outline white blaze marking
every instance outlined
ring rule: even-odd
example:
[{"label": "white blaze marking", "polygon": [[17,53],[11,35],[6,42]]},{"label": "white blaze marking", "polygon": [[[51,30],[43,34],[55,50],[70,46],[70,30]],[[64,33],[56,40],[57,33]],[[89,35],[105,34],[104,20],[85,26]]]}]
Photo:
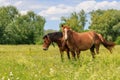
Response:
[{"label": "white blaze marking", "polygon": [[67,40],[67,29],[65,27],[64,31],[65,29],[65,40]]}]

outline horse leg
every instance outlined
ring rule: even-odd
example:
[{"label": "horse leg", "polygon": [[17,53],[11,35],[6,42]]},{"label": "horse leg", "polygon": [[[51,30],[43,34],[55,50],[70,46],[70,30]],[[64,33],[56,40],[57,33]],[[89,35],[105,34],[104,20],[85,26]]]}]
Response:
[{"label": "horse leg", "polygon": [[63,51],[60,50],[61,58],[62,63],[64,61],[63,58]]},{"label": "horse leg", "polygon": [[93,58],[95,58],[95,51],[94,50],[95,46],[93,45],[90,49],[91,53]]},{"label": "horse leg", "polygon": [[76,59],[75,55],[76,57],[76,55],[74,51],[71,51],[72,57],[75,61]]},{"label": "horse leg", "polygon": [[70,61],[70,56],[68,48],[66,51],[67,53],[68,58]]},{"label": "horse leg", "polygon": [[97,55],[98,53],[99,55],[99,50],[100,44],[96,44],[98,45],[95,45]]},{"label": "horse leg", "polygon": [[78,51],[80,50],[76,51],[77,55],[77,59],[79,59],[80,55],[80,51]]}]

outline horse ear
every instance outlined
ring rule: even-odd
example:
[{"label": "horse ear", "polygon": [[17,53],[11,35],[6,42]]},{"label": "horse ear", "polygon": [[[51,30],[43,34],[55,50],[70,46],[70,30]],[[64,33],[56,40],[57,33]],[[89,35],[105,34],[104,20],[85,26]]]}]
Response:
[{"label": "horse ear", "polygon": [[45,36],[48,38],[49,38],[49,35]]},{"label": "horse ear", "polygon": [[46,35],[44,35],[43,38],[44,39],[48,36]]},{"label": "horse ear", "polygon": [[63,31],[64,28],[64,25],[62,23],[61,27]]},{"label": "horse ear", "polygon": [[61,27],[63,28],[64,25],[62,23]]}]

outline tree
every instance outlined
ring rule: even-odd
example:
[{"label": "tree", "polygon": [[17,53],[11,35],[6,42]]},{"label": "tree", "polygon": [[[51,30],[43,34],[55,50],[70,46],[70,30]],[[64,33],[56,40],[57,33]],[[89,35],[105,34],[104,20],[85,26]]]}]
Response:
[{"label": "tree", "polygon": [[120,45],[120,36],[118,36],[115,42],[116,44]]},{"label": "tree", "polygon": [[40,43],[42,42],[42,38],[44,30],[45,19],[43,17],[36,14],[32,11],[27,12],[27,14],[25,15],[21,15],[18,11],[14,6],[8,6],[6,7],[0,7],[0,37],[1,35],[0,40],[0,44],[33,44]]},{"label": "tree", "polygon": [[91,23],[89,29],[95,30],[97,32],[102,34],[107,40],[111,40],[115,41],[118,35],[120,35],[120,11],[118,10],[114,10],[110,9],[112,10],[99,10],[91,12]]},{"label": "tree", "polygon": [[5,36],[7,40],[6,39],[6,43],[17,44],[34,44],[39,42],[39,44],[42,40],[41,39],[43,38],[41,38],[43,35],[43,29],[44,31],[43,27],[44,29],[45,20],[44,18],[35,14],[35,13],[31,11],[29,12],[25,15],[21,16],[21,15],[14,20],[14,21],[9,24],[5,31],[6,36]]},{"label": "tree", "polygon": [[62,21],[60,25],[62,24],[70,26],[72,29],[78,32],[82,32],[84,29],[85,24],[87,20],[86,19],[86,15],[84,11],[85,10],[82,10],[78,13],[75,12],[71,13],[70,17],[66,18],[68,17],[61,17],[61,21]]},{"label": "tree", "polygon": [[13,20],[14,22],[14,18],[18,15],[18,11],[15,7],[11,6],[6,6],[8,7],[0,7],[0,43],[4,44],[3,43],[5,42],[4,37],[5,34],[4,33],[5,30],[9,23],[10,24]]}]

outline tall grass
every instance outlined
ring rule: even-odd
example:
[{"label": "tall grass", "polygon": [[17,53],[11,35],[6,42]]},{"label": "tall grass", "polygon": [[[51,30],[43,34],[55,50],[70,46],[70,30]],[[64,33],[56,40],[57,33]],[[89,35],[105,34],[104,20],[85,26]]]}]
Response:
[{"label": "tall grass", "polygon": [[120,80],[120,46],[116,46],[114,50],[113,49],[113,54],[109,53],[109,51],[103,47],[100,48],[100,54],[99,54],[95,56],[96,58],[94,59],[93,60],[89,50],[82,52],[81,51],[80,59],[76,61],[67,59],[66,53],[64,53],[64,62],[61,62],[60,54],[58,49],[56,45],[55,49],[53,46],[50,46],[48,51],[44,51],[42,50],[42,46],[38,45],[0,45],[0,80]]}]

